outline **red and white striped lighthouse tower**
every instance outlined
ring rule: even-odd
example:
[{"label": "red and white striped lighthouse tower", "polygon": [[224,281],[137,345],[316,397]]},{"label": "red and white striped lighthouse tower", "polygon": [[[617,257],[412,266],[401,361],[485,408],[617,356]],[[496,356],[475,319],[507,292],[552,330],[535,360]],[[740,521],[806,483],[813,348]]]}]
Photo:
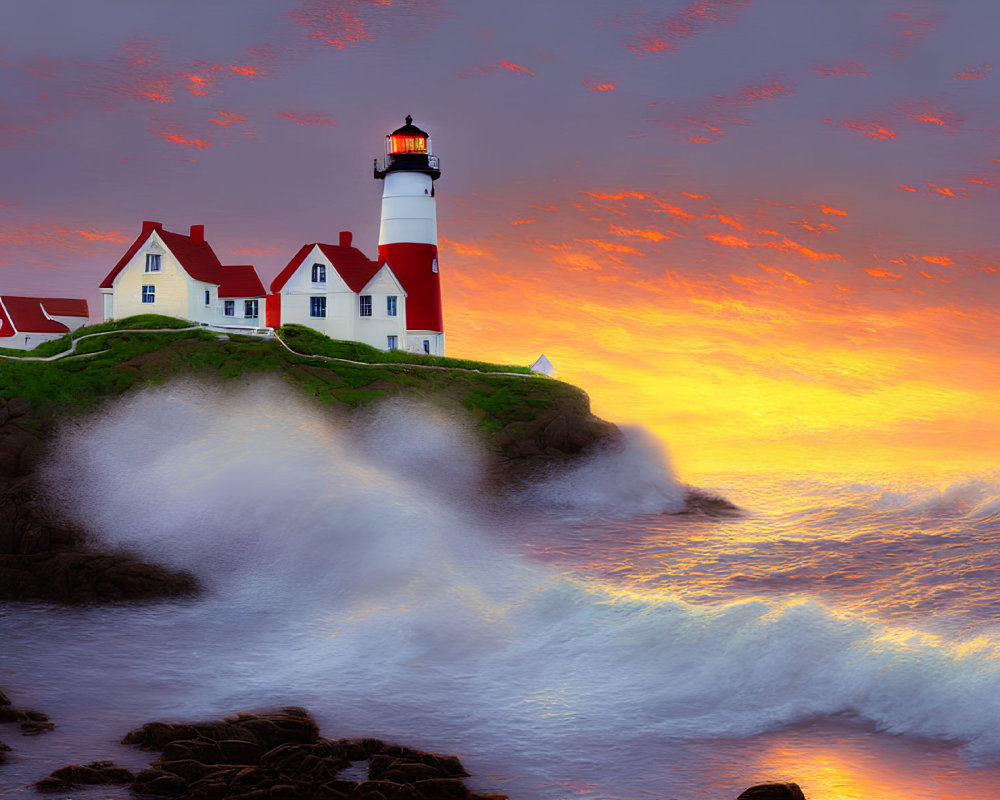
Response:
[{"label": "red and white striped lighthouse tower", "polygon": [[379,260],[387,262],[406,292],[405,309],[406,313],[407,349],[444,356],[444,332],[438,263],[436,209],[434,181],[440,177],[439,160],[432,153],[430,136],[412,123],[412,116],[407,116],[405,125],[386,136],[386,154],[383,160],[375,160],[374,177],[384,182],[383,188],[378,253]]}]

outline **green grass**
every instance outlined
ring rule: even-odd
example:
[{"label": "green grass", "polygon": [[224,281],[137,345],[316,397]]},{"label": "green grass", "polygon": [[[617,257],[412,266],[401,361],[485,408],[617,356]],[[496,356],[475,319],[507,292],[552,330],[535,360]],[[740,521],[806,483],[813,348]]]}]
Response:
[{"label": "green grass", "polygon": [[[397,350],[388,354],[357,343],[335,341],[306,329],[289,326],[283,330],[293,348],[363,362],[359,364],[325,361],[288,352],[278,341],[229,334],[226,338],[205,329],[126,332],[132,327],[186,327],[183,321],[148,316],[117,321],[77,331],[75,337],[97,330],[108,331],[108,335],[82,340],[76,354],[51,362],[0,359],[0,397],[26,397],[35,409],[30,424],[44,429],[63,416],[91,408],[136,386],[159,386],[179,374],[191,374],[207,380],[233,380],[257,374],[276,374],[302,393],[324,403],[353,409],[395,395],[417,396],[453,411],[468,410],[488,438],[504,430],[523,432],[538,415],[554,408],[589,413],[589,401],[583,392],[568,384],[532,375],[523,367],[517,375],[496,374],[514,368],[454,359],[432,359],[436,366],[460,365],[466,369],[415,369],[409,364],[386,364],[388,358],[406,355]],[[415,356],[415,363],[429,363],[428,357]]]},{"label": "green grass", "polygon": [[124,329],[149,329],[190,327],[193,323],[189,321],[161,315],[146,314],[82,327],[57,339],[44,342],[30,350],[0,348],[0,355],[40,357],[49,357],[70,349],[72,340],[91,334]]},{"label": "green grass", "polygon": [[383,351],[362,343],[332,339],[307,327],[298,325],[287,325],[280,328],[279,333],[289,346],[299,352],[314,355],[321,355],[368,363],[399,363],[469,369],[485,372],[506,372],[533,375],[528,367],[517,365],[502,365],[485,362],[412,353],[401,350]]}]

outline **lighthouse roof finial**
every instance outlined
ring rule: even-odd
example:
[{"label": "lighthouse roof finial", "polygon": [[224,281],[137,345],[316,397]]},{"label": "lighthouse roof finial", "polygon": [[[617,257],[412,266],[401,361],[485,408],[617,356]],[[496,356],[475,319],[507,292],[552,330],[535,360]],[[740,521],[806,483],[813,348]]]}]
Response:
[{"label": "lighthouse roof finial", "polygon": [[405,121],[407,125],[411,125],[412,123],[412,116],[408,114],[405,118]]}]

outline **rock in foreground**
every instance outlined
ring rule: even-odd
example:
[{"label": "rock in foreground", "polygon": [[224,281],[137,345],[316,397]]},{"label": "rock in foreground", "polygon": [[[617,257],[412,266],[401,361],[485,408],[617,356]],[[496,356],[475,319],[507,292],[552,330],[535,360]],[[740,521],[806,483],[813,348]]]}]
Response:
[{"label": "rock in foreground", "polygon": [[[506,800],[505,796],[473,794],[460,780],[468,775],[457,757],[427,753],[370,739],[321,739],[316,723],[304,709],[292,707],[275,714],[242,714],[222,720],[195,724],[148,723],[126,735],[123,743],[161,752],[161,756],[136,776],[107,762],[62,768],[35,785],[41,792],[74,789],[74,785],[131,781],[131,790],[137,794],[176,798],[183,800],[364,800]],[[356,774],[359,762],[364,765],[365,777]]]}]

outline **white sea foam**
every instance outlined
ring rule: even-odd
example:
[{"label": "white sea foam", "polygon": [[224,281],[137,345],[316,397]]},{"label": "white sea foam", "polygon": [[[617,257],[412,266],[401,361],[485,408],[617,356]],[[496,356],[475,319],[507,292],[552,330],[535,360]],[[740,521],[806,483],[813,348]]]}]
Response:
[{"label": "white sea foam", "polygon": [[624,446],[613,444],[602,447],[569,465],[556,465],[517,494],[517,500],[551,512],[585,519],[596,516],[615,518],[624,518],[640,514],[678,513],[685,507],[685,491],[675,477],[662,442],[646,429],[639,426],[622,426],[625,437]]},{"label": "white sea foam", "polygon": [[[136,613],[97,610],[76,614],[65,634],[73,658],[61,660],[22,630],[22,667],[52,685],[70,684],[81,698],[115,693],[137,718],[225,713],[241,707],[294,702],[307,706],[328,726],[349,733],[389,733],[473,753],[473,757],[540,776],[555,763],[589,761],[616,775],[607,755],[609,737],[626,750],[664,739],[745,736],[818,715],[854,712],[893,732],[958,740],[986,758],[1000,757],[1000,654],[992,641],[964,648],[936,640],[895,634],[871,621],[838,615],[811,601],[696,606],[670,599],[625,595],[583,577],[554,574],[495,547],[492,522],[458,499],[456,487],[475,492],[478,455],[467,438],[425,410],[395,407],[359,422],[341,423],[272,385],[231,392],[177,385],[140,394],[102,415],[64,431],[47,480],[67,510],[112,544],[134,547],[155,560],[194,571],[210,592],[199,602]],[[571,474],[545,480],[533,497],[540,503],[604,514],[618,502],[654,509],[676,495],[669,470],[642,437],[622,454],[603,453]],[[143,668],[152,662],[162,677],[151,691]],[[658,476],[632,492],[637,473]],[[16,619],[0,623],[17,640]],[[562,796],[535,786],[530,796]]]}]

